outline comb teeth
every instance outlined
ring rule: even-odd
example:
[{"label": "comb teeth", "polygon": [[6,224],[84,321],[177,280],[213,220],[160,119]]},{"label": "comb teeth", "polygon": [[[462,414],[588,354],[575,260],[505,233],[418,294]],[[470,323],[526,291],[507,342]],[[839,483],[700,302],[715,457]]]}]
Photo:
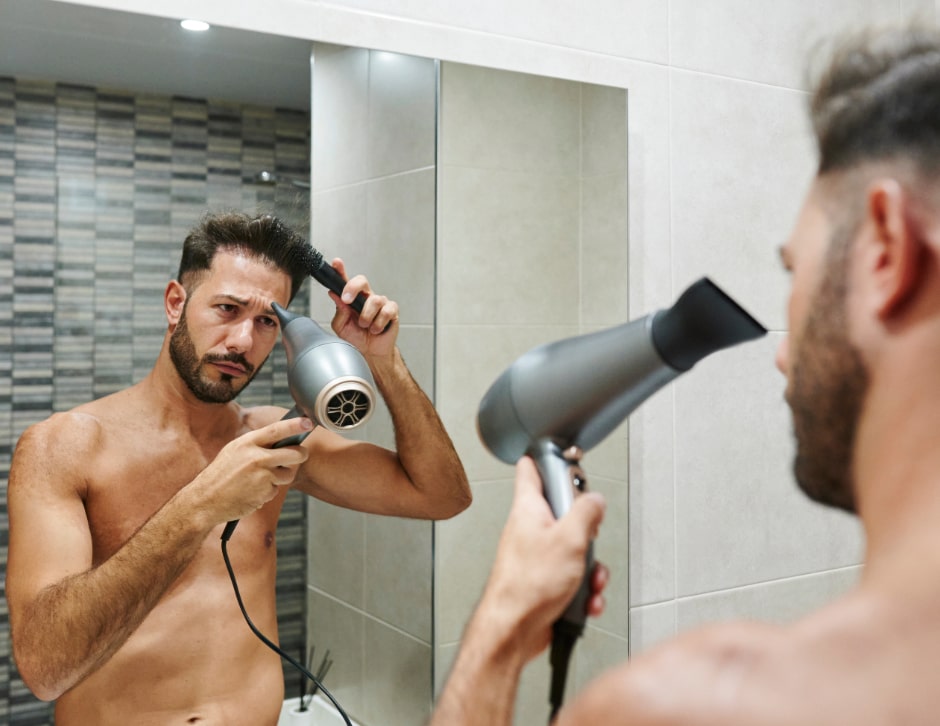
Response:
[{"label": "comb teeth", "polygon": [[306,247],[302,248],[302,253],[308,274],[313,274],[313,272],[319,269],[323,263],[323,258],[322,253],[312,246],[308,244]]}]

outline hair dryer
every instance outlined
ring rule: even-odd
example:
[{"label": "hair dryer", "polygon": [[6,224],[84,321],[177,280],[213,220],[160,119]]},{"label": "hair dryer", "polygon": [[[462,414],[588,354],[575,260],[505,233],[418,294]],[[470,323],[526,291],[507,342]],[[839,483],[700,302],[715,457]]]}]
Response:
[{"label": "hair dryer", "polygon": [[[367,422],[374,410],[375,386],[371,371],[359,351],[352,344],[326,332],[311,318],[290,312],[273,302],[272,307],[279,320],[288,364],[287,381],[296,406],[282,418],[308,417],[317,425],[341,433],[355,428]],[[273,448],[300,444],[310,431],[277,441]],[[227,541],[234,530],[238,520],[228,522],[221,538]]]},{"label": "hair dryer", "polygon": [[[584,490],[587,480],[579,464],[582,454],[600,442],[648,397],[710,353],[765,335],[766,329],[706,277],[691,285],[672,307],[615,327],[539,346],[517,359],[492,385],[481,401],[476,424],[482,442],[499,459],[512,465],[525,454],[534,458],[542,479],[544,494],[556,518],[568,512],[577,490]],[[553,678],[551,697],[554,713],[562,702],[568,655],[584,626],[593,557],[589,550],[585,578],[575,598],[555,626],[552,653]]]}]

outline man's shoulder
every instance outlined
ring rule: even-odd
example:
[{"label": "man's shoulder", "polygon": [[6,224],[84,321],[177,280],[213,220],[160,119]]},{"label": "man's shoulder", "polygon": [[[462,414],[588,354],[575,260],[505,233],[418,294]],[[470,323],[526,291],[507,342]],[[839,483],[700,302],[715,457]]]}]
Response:
[{"label": "man's shoulder", "polygon": [[788,630],[779,626],[749,622],[735,622],[689,631],[632,657],[628,662],[608,671],[588,686],[572,705],[570,718],[559,723],[564,725],[593,722],[642,726],[727,726],[764,724],[757,713],[752,712],[751,705],[766,700],[769,709],[778,696],[775,691],[780,671],[786,671]]}]

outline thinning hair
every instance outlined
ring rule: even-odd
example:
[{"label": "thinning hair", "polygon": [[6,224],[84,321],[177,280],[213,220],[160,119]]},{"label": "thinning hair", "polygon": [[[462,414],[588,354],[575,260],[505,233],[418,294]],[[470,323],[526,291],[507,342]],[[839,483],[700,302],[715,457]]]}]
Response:
[{"label": "thinning hair", "polygon": [[309,245],[303,237],[272,215],[261,215],[253,217],[239,212],[228,212],[217,214],[206,214],[190,232],[184,242],[177,279],[189,291],[199,283],[202,274],[210,269],[215,255],[220,249],[236,251],[264,261],[283,271],[291,277],[291,291],[290,295],[291,301],[308,275]]},{"label": "thinning hair", "polygon": [[809,110],[819,152],[819,174],[845,170],[869,162],[909,161],[921,175],[932,180],[940,178],[940,32],[933,28],[910,27],[860,33],[849,37],[836,48],[829,63],[815,83]]}]

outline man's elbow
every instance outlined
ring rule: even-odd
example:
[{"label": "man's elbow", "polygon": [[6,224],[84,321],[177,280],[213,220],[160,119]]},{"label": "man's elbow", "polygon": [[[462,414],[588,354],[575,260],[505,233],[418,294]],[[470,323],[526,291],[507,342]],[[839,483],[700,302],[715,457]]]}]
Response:
[{"label": "man's elbow", "polygon": [[48,702],[55,701],[68,689],[63,685],[56,682],[48,673],[44,673],[43,663],[33,662],[39,659],[26,657],[21,654],[14,657],[20,678],[37,699]]},{"label": "man's elbow", "polygon": [[25,633],[16,628],[11,628],[13,658],[20,678],[30,691],[40,700],[49,702],[57,699],[67,691],[74,684],[67,682],[67,678],[57,678],[54,672],[53,657],[43,654],[42,649],[36,645],[30,643]]},{"label": "man's elbow", "polygon": [[455,492],[446,497],[442,497],[436,504],[432,518],[435,520],[444,520],[449,519],[459,514],[468,508],[472,502],[472,494],[469,485],[465,483],[465,485]]}]

